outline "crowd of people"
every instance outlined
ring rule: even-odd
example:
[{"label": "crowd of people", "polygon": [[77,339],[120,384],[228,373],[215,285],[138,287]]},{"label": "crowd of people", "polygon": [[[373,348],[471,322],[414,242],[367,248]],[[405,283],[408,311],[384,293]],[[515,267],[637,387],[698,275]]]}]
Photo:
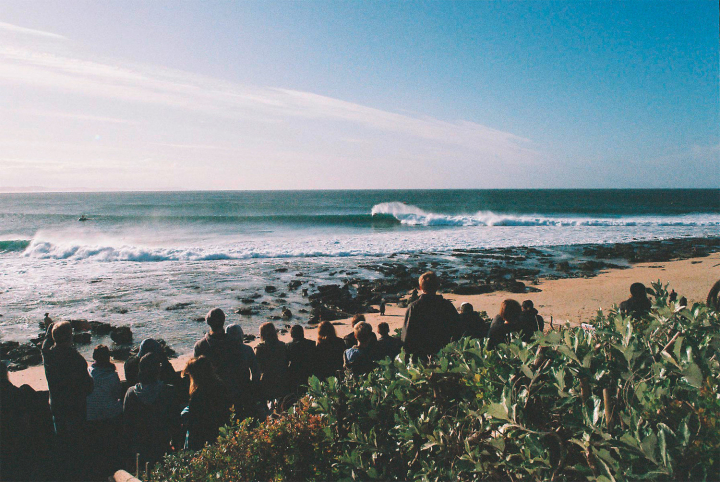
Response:
[{"label": "crowd of people", "polygon": [[[544,321],[529,299],[521,304],[512,299],[504,300],[497,316],[489,323],[468,303],[463,303],[458,311],[451,302],[436,292],[440,283],[436,273],[428,272],[419,278],[420,295],[407,307],[401,337],[391,336],[388,323],[378,323],[376,333],[361,314],[352,319],[353,331],[344,338],[338,337],[334,325],[326,320],[319,324],[316,342],[306,338],[304,327],[296,324],[290,330],[291,342],[283,343],[273,323],[264,323],[260,328],[260,342],[254,349],[244,343],[244,333],[239,325],[225,326],[225,313],[217,307],[205,316],[210,331],[195,344],[193,355],[181,373],[176,372],[157,340],[147,339],[141,343],[138,353],[125,361],[125,390],[105,345],[95,347],[91,367],[72,345],[72,326],[66,321],[51,323],[42,347],[43,360],[49,391],[49,412],[55,457],[54,474],[58,480],[102,480],[119,468],[152,465],[170,451],[182,449],[197,450],[217,439],[220,427],[228,423],[230,416],[264,418],[274,411],[280,411],[303,394],[309,377],[359,376],[374,370],[379,360],[397,357],[403,347],[407,356],[416,359],[427,359],[453,340],[463,337],[488,338],[487,348],[492,349],[515,333],[528,342],[536,331],[544,331]],[[9,382],[5,365],[0,364],[2,440],[2,480],[24,479],[33,470],[25,452],[13,457],[18,443],[33,444],[27,435],[44,425],[36,413],[29,415],[30,387],[15,387]],[[620,306],[628,315],[639,316],[651,307],[643,285],[631,287],[632,297]]]}]

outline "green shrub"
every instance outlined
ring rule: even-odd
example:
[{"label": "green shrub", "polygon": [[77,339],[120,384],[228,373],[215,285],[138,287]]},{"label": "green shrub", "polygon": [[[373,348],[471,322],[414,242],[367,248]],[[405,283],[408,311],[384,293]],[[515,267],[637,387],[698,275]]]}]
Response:
[{"label": "green shrub", "polygon": [[667,291],[659,283],[654,285],[655,304],[651,314],[637,321],[613,311],[594,320],[595,333],[568,327],[539,336],[529,345],[517,340],[489,351],[477,340],[465,339],[447,346],[430,364],[404,363],[401,357],[381,362],[381,367],[363,378],[341,381],[331,378],[324,382],[310,378],[308,395],[297,410],[281,419],[252,429],[247,424],[230,428],[217,445],[202,452],[171,457],[153,474],[154,480],[398,479],[403,480],[692,480],[715,479],[720,471],[720,400],[717,393],[720,380],[720,314],[699,303],[686,309],[667,303]]}]

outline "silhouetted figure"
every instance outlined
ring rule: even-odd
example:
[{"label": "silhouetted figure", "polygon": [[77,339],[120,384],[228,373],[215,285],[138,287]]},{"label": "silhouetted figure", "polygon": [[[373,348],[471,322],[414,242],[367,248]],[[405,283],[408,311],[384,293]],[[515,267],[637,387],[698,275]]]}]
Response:
[{"label": "silhouetted figure", "polygon": [[510,299],[505,299],[501,305],[500,312],[493,320],[488,331],[488,348],[492,349],[501,343],[505,343],[509,342],[509,337],[510,333],[520,330],[520,318],[522,311],[521,305],[516,300]]},{"label": "silhouetted figure", "polygon": [[374,358],[377,360],[381,360],[389,357],[389,358],[393,359],[400,353],[402,346],[402,341],[396,337],[390,336],[388,323],[383,322],[377,325],[377,331],[380,336],[374,347]]},{"label": "silhouetted figure", "polygon": [[31,393],[35,392],[28,386],[16,387],[9,381],[6,363],[0,362],[0,480],[30,480],[33,465],[36,461],[33,439],[38,436],[38,431],[33,422]]},{"label": "silhouetted figure", "polygon": [[119,435],[122,429],[122,407],[123,392],[115,366],[110,360],[110,353],[108,347],[104,345],[99,345],[94,349],[93,356],[94,362],[88,370],[94,382],[93,392],[87,397],[87,457],[86,464],[89,468],[88,478],[95,480],[105,480],[116,470],[120,463],[117,456],[119,447]]},{"label": "silhouetted figure", "polygon": [[236,417],[241,420],[247,417],[255,414],[255,406],[258,401],[259,384],[261,372],[253,348],[244,343],[244,333],[240,325],[231,324],[226,329],[226,333],[228,337],[236,341],[240,346],[240,350],[244,364],[249,367],[249,372],[241,368],[242,375],[240,379],[240,401],[234,400]]},{"label": "silhouetted figure", "polygon": [[355,337],[354,328],[357,324],[366,320],[365,316],[361,314],[355,314],[351,320],[351,324],[353,331],[344,336],[343,340],[345,344],[345,349],[351,348],[357,344],[357,341]]},{"label": "silhouetted figure", "polygon": [[475,311],[472,304],[465,302],[460,305],[459,322],[459,337],[469,337],[477,339],[482,339],[486,337],[490,325],[482,319],[477,311]]},{"label": "silhouetted figure", "polygon": [[381,299],[379,306],[379,311],[381,316],[384,316],[386,311],[386,303],[384,299]]},{"label": "silhouetted figure", "polygon": [[128,388],[124,398],[123,411],[124,433],[129,451],[129,456],[134,467],[135,454],[139,454],[140,463],[143,468],[147,461],[151,466],[158,461],[171,450],[171,441],[179,434],[179,411],[175,401],[175,388],[163,382],[159,379],[161,368],[160,360],[156,354],[150,353],[141,358],[139,365],[139,383]]},{"label": "silhouetted figure", "polygon": [[161,364],[160,380],[167,384],[175,385],[179,382],[179,378],[178,374],[175,370],[165,354],[159,342],[151,337],[141,342],[137,355],[131,356],[125,361],[124,366],[125,378],[129,387],[138,383],[138,372],[139,362],[142,357],[150,353],[156,354]]},{"label": "silhouetted figure", "polygon": [[649,312],[652,306],[650,301],[647,296],[646,287],[641,283],[633,283],[630,288],[631,297],[627,300],[619,304],[619,312],[625,315],[628,315],[635,319],[638,319]]},{"label": "silhouetted figure", "polygon": [[410,304],[406,312],[402,335],[402,339],[406,352],[414,357],[424,357],[435,354],[450,342],[453,335],[458,331],[459,316],[457,311],[449,300],[445,300],[441,295],[436,294],[440,281],[435,272],[429,271],[420,276],[419,284],[423,294],[418,300]]},{"label": "silhouetted figure", "polygon": [[190,377],[189,404],[184,414],[187,433],[187,448],[191,450],[198,450],[204,447],[206,443],[214,443],[218,436],[219,428],[229,423],[230,415],[231,400],[227,389],[215,373],[212,363],[206,357],[202,356],[188,361],[182,374]]},{"label": "silhouetted figure", "polygon": [[670,293],[668,298],[668,302],[675,302],[677,299],[677,294],[675,290],[673,288]]},{"label": "silhouetted figure", "polygon": [[367,322],[360,322],[354,328],[355,336],[357,340],[357,345],[344,351],[343,359],[345,368],[350,371],[353,376],[360,376],[368,373],[375,368],[376,364],[373,358],[370,346],[370,342],[372,338],[372,328]]},{"label": "silhouetted figure", "polygon": [[305,391],[302,387],[307,385],[308,379],[314,372],[314,366],[315,342],[305,338],[303,326],[297,324],[292,327],[290,332],[292,340],[287,346],[289,384],[291,392],[301,393]]},{"label": "silhouetted figure", "polygon": [[407,302],[411,303],[415,301],[419,298],[418,291],[417,289],[413,289],[409,298],[409,301]]},{"label": "silhouetted figure", "polygon": [[43,321],[44,329],[48,330],[47,329],[53,322],[49,315],[49,313],[46,313],[45,312]]},{"label": "silhouetted figure", "polygon": [[260,337],[261,341],[255,348],[257,360],[260,367],[261,374],[260,381],[260,391],[264,400],[271,402],[276,400],[280,400],[289,393],[287,371],[288,362],[287,357],[287,348],[285,344],[278,339],[277,331],[274,325],[268,322],[260,326]]},{"label": "silhouetted figure", "polygon": [[334,326],[329,321],[325,321],[319,324],[317,342],[315,352],[315,374],[320,380],[324,380],[329,377],[333,376],[337,376],[343,367],[343,355],[346,348],[343,340],[338,337]]},{"label": "silhouetted figure", "polygon": [[73,333],[70,323],[65,320],[49,325],[42,347],[43,362],[50,395],[50,405],[53,417],[58,448],[57,453],[60,463],[58,478],[76,479],[82,476],[81,469],[84,458],[83,449],[84,445],[83,440],[86,422],[87,396],[93,391],[93,380],[88,372],[87,362],[72,345]]},{"label": "silhouetted figure", "polygon": [[526,342],[530,342],[533,336],[536,331],[544,332],[544,321],[543,317],[539,315],[537,309],[534,308],[534,303],[530,300],[525,300],[522,304],[522,311],[519,322],[522,339]]},{"label": "silhouetted figure", "polygon": [[688,306],[688,302],[687,298],[683,296],[679,299],[678,304],[680,307],[685,308]]},{"label": "silhouetted figure", "polygon": [[244,406],[248,400],[247,392],[251,389],[251,370],[255,363],[244,348],[244,344],[235,337],[228,336],[224,329],[225,313],[219,308],[214,308],[206,316],[206,321],[211,331],[195,344],[194,351],[194,357],[206,356],[213,365],[216,374],[224,384],[227,389],[234,404]]}]

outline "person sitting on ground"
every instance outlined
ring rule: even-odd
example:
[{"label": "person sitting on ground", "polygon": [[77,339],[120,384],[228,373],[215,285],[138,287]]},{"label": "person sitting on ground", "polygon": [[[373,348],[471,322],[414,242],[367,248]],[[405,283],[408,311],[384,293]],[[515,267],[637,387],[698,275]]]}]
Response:
[{"label": "person sitting on ground", "polygon": [[343,367],[343,355],[346,348],[344,341],[337,336],[334,325],[328,321],[323,321],[318,328],[317,342],[314,356],[315,360],[315,374],[320,380],[324,380],[332,376],[337,376]]},{"label": "person sitting on ground", "polygon": [[221,308],[213,308],[206,316],[206,322],[210,328],[209,332],[195,344],[193,356],[197,358],[204,356],[212,363],[216,374],[224,384],[227,389],[234,404],[239,406],[247,402],[247,394],[242,394],[250,385],[251,368],[253,363],[242,343],[235,338],[227,335],[224,328],[225,314]]},{"label": "person sitting on ground", "polygon": [[532,300],[525,300],[522,304],[522,312],[520,318],[520,329],[522,333],[522,339],[526,342],[530,342],[535,332],[537,331],[544,332],[544,321],[543,317],[539,315],[537,309],[535,309]]},{"label": "person sitting on ground", "polygon": [[73,346],[73,331],[70,323],[66,321],[50,323],[42,348],[43,363],[50,396],[50,404],[60,451],[58,455],[62,465],[59,478],[77,478],[84,458],[83,449],[83,439],[86,421],[87,397],[93,390],[93,380],[88,371],[87,363],[84,358]]},{"label": "person sitting on ground", "polygon": [[353,376],[359,376],[368,373],[377,366],[371,352],[370,345],[372,331],[372,327],[366,322],[360,322],[355,326],[354,331],[357,341],[357,345],[349,349],[345,350],[343,358],[345,368],[350,371]]},{"label": "person sitting on ground", "polygon": [[520,318],[522,311],[521,305],[515,300],[511,299],[507,299],[502,302],[499,314],[494,319],[491,324],[487,335],[489,340],[488,344],[488,348],[492,349],[501,343],[508,343],[510,333],[520,330]]},{"label": "person sitting on ground", "polygon": [[203,356],[190,359],[182,373],[190,378],[189,405],[185,412],[185,426],[187,430],[187,448],[191,450],[200,450],[208,443],[213,443],[218,437],[219,428],[229,423],[231,401],[227,389],[215,373],[214,367],[207,357]]},{"label": "person sitting on ground", "polygon": [[393,359],[400,353],[402,346],[402,341],[396,337],[390,336],[389,331],[389,325],[385,322],[380,322],[377,327],[377,331],[380,337],[376,343],[374,351],[375,353],[374,358],[377,360],[381,360],[389,357],[389,358]]},{"label": "person sitting on ground", "polygon": [[129,387],[124,397],[123,410],[123,430],[129,450],[129,457],[133,467],[135,460],[135,454],[139,454],[140,463],[143,468],[146,462],[152,466],[171,450],[171,443],[174,439],[176,448],[182,446],[180,434],[179,411],[175,401],[175,388],[159,380],[161,369],[160,357],[154,353],[150,353],[140,358],[138,375],[139,381],[135,386]]},{"label": "person sitting on ground", "polygon": [[414,357],[425,357],[434,355],[451,341],[453,335],[458,331],[459,316],[457,311],[450,301],[435,293],[441,284],[438,277],[433,271],[429,271],[420,276],[419,281],[420,288],[423,293],[418,300],[410,304],[406,312],[402,333],[402,340],[408,353]]},{"label": "person sitting on ground", "polygon": [[162,347],[158,341],[149,337],[141,342],[137,355],[131,356],[124,362],[124,370],[125,376],[128,386],[132,386],[138,384],[138,372],[139,360],[144,356],[150,353],[155,353],[160,361],[161,367],[160,380],[167,384],[176,385],[179,381],[179,376],[165,354]]},{"label": "person sitting on ground", "polygon": [[261,371],[260,382],[260,391],[265,401],[270,402],[283,399],[289,393],[287,373],[287,349],[286,344],[278,339],[277,331],[273,323],[267,322],[260,326],[260,337],[261,341],[255,348],[257,360]]},{"label": "person sitting on ground", "polygon": [[365,316],[362,314],[355,314],[351,320],[351,324],[353,331],[347,334],[343,339],[346,349],[350,348],[356,345],[357,341],[354,333],[354,328],[357,324],[366,320]]},{"label": "person sitting on ground", "polygon": [[290,330],[292,341],[287,345],[288,367],[288,373],[290,388],[291,391],[300,394],[304,391],[304,386],[308,384],[308,379],[314,372],[314,364],[315,342],[305,338],[303,326],[296,324]]},{"label": "person sitting on ground", "polygon": [[467,302],[463,302],[460,307],[459,320],[459,329],[460,333],[459,337],[469,337],[477,339],[484,339],[489,328],[489,325],[483,320],[478,312],[474,310],[473,305]]},{"label": "person sitting on ground", "polygon": [[115,366],[110,360],[110,352],[108,347],[104,345],[97,345],[93,352],[94,362],[88,370],[94,382],[93,392],[87,397],[87,429],[88,449],[87,460],[90,467],[89,478],[93,480],[105,479],[114,472],[119,462],[116,457],[118,450],[118,435],[122,430],[123,390]]},{"label": "person sitting on ground", "polygon": [[682,296],[678,301],[678,305],[679,307],[686,308],[688,305],[688,301],[686,297],[684,296]]},{"label": "person sitting on ground", "polygon": [[630,316],[635,319],[639,319],[650,311],[652,305],[647,296],[647,292],[645,287],[641,282],[631,284],[630,289],[631,297],[627,300],[620,303],[618,312]]}]

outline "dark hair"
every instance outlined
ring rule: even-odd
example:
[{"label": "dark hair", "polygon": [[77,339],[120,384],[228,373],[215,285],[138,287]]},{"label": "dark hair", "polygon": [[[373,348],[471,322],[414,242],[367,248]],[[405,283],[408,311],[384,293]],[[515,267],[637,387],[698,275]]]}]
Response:
[{"label": "dark hair", "polygon": [[637,298],[646,298],[647,296],[646,288],[643,283],[636,282],[638,283],[633,283],[630,287],[630,292],[632,297]]},{"label": "dark hair", "polygon": [[73,330],[71,324],[67,321],[62,321],[53,325],[52,332],[52,338],[55,344],[59,344],[68,342],[72,341]]},{"label": "dark hair", "polygon": [[207,324],[214,330],[222,328],[225,322],[225,314],[222,309],[218,308],[214,308],[208,312],[205,318]]},{"label": "dark hair", "polygon": [[524,302],[523,300],[522,307],[524,309],[530,309],[534,307],[533,301],[531,300],[525,300]]},{"label": "dark hair", "polygon": [[145,355],[140,359],[138,367],[138,379],[141,384],[149,384],[158,381],[161,369],[161,364],[158,355],[154,353],[150,353]]},{"label": "dark hair", "polygon": [[389,326],[387,322],[382,322],[378,324],[377,329],[377,330],[379,334],[384,336],[389,334]]},{"label": "dark hair", "polygon": [[354,328],[354,333],[356,340],[360,343],[366,344],[371,340],[372,336],[372,329],[371,325],[366,322],[359,322]]},{"label": "dark hair", "polygon": [[511,299],[507,299],[502,302],[499,315],[506,321],[509,322],[515,322],[522,312],[521,305],[515,300]]},{"label": "dark hair", "polygon": [[183,371],[183,376],[188,375],[190,378],[190,385],[189,392],[191,396],[198,388],[219,384],[222,383],[217,376],[214,368],[210,360],[204,356],[190,359]]},{"label": "dark hair", "polygon": [[419,279],[419,286],[425,294],[434,294],[440,286],[440,280],[434,271],[429,271],[422,274]]},{"label": "dark hair", "polygon": [[264,342],[273,342],[278,340],[277,330],[272,322],[266,322],[260,326],[260,330],[259,331],[261,340]]},{"label": "dark hair", "polygon": [[337,337],[336,331],[334,326],[331,322],[327,321],[323,321],[319,326],[318,333],[318,343],[338,338]]},{"label": "dark hair", "polygon": [[110,362],[110,352],[108,347],[104,345],[100,344],[95,347],[93,353],[93,359],[100,364],[108,364],[113,366]]},{"label": "dark hair", "polygon": [[355,314],[351,320],[351,324],[353,327],[360,322],[363,322],[367,320],[363,314]]},{"label": "dark hair", "polygon": [[304,337],[304,329],[301,325],[297,324],[296,324],[291,327],[290,333],[292,338],[295,339],[303,339]]}]

